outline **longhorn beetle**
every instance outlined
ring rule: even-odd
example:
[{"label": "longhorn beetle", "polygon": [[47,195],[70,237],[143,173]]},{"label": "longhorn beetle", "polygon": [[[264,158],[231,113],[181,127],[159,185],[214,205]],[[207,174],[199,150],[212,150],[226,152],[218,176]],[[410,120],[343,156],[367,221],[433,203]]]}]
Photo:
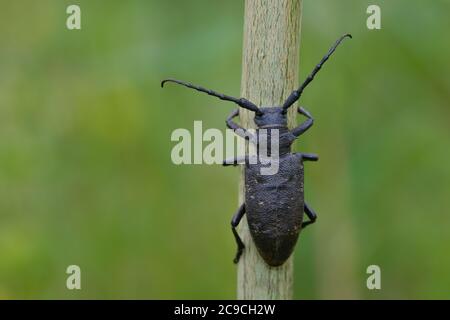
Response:
[{"label": "longhorn beetle", "polygon": [[[308,119],[300,125],[290,131],[287,126],[287,110],[300,98],[305,87],[309,84],[343,39],[347,37],[351,38],[351,34],[346,34],[338,39],[297,90],[293,91],[281,106],[259,107],[247,99],[231,97],[196,85],[173,79],[166,79],[161,82],[162,88],[166,82],[172,82],[236,104],[255,113],[254,121],[257,126],[255,136],[234,122],[233,118],[239,115],[239,109],[234,110],[226,120],[226,125],[237,134],[258,145],[258,138],[263,128],[267,131],[278,130],[279,134],[279,171],[273,175],[261,175],[260,170],[262,163],[258,161],[254,164],[250,164],[249,156],[235,158],[223,161],[223,166],[245,164],[245,200],[233,217],[231,223],[232,231],[237,244],[237,252],[234,260],[237,264],[245,246],[235,229],[246,212],[250,232],[260,254],[269,266],[280,266],[287,260],[292,253],[301,230],[316,221],[317,216],[313,209],[304,201],[304,174],[303,161],[318,161],[318,156],[314,154],[302,153],[291,153],[291,144],[312,126],[314,120],[310,113],[300,106],[297,111]],[[308,217],[310,221],[303,221],[303,211]]]}]

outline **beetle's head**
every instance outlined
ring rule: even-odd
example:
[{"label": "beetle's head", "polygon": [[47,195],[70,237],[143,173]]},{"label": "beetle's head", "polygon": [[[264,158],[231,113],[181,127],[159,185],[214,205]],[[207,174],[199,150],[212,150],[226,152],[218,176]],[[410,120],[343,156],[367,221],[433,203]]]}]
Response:
[{"label": "beetle's head", "polygon": [[259,128],[278,128],[283,127],[283,128],[287,126],[287,118],[286,114],[281,107],[263,107],[259,108],[260,112],[255,113],[254,121]]}]

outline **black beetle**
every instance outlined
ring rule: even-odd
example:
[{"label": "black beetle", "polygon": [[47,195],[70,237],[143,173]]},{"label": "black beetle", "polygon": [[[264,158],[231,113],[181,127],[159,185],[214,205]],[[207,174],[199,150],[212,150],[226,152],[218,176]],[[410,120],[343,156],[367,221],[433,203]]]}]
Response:
[{"label": "black beetle", "polygon": [[[303,177],[304,179],[303,161],[318,161],[318,156],[313,154],[299,153],[291,153],[291,145],[296,139],[313,125],[313,119],[309,112],[299,106],[298,112],[306,117],[306,121],[290,131],[287,126],[287,111],[300,97],[306,86],[312,81],[314,77],[345,37],[351,38],[351,34],[346,34],[339,38],[299,88],[291,93],[282,106],[260,108],[245,98],[236,98],[178,80],[172,79],[166,79],[161,82],[162,88],[166,82],[173,82],[216,97],[222,100],[231,101],[244,108],[255,112],[254,121],[257,127],[255,136],[234,122],[233,118],[239,115],[239,109],[234,110],[226,120],[227,127],[250,141],[257,142],[262,128],[270,135],[271,130],[277,129],[279,133],[279,164],[278,172],[273,175],[262,175],[260,170],[263,165],[259,160],[254,164],[250,163],[248,156],[224,161],[223,165],[230,165],[245,164],[245,200],[231,220],[232,231],[238,247],[234,263],[238,262],[245,246],[235,229],[246,212],[250,232],[260,254],[269,266],[280,266],[287,260],[292,253],[301,230],[316,221],[317,217],[315,213],[304,200]],[[310,220],[303,222],[303,211]]]}]

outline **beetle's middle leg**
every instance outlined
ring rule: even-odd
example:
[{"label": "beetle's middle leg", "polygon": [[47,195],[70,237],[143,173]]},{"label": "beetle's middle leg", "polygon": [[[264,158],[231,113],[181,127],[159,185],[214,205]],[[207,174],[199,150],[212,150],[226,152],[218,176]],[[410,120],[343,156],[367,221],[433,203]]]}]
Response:
[{"label": "beetle's middle leg", "polygon": [[314,211],[311,207],[310,208],[306,202],[305,202],[304,206],[304,210],[309,219],[310,220],[302,223],[302,228],[304,228],[309,225],[314,223],[316,221],[317,217],[316,213]]},{"label": "beetle's middle leg", "polygon": [[237,246],[237,250],[236,255],[233,261],[235,263],[237,263],[245,247],[245,246],[238,233],[237,232],[236,228],[241,220],[243,216],[245,213],[245,204],[242,204],[239,208],[238,210],[233,217],[231,221],[231,225],[233,234],[235,238]]},{"label": "beetle's middle leg", "polygon": [[256,156],[249,156],[245,155],[247,156],[240,156],[233,158],[225,159],[222,164],[224,165],[222,166],[236,166],[242,164],[256,164],[258,159],[257,158]]},{"label": "beetle's middle leg", "polygon": [[318,155],[317,154],[305,153],[300,153],[301,157],[303,161],[318,161],[319,159]]}]

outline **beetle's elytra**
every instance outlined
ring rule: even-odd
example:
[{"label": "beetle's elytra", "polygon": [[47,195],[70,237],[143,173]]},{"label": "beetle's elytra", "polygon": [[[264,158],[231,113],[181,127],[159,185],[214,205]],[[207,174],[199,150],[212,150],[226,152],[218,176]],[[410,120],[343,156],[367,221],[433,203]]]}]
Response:
[{"label": "beetle's elytra", "polygon": [[[257,127],[255,136],[234,122],[233,118],[239,115],[239,109],[234,110],[226,120],[227,127],[246,138],[251,137],[249,141],[258,144],[261,129],[267,129],[265,134],[270,135],[271,130],[278,129],[279,137],[279,171],[273,175],[262,175],[260,169],[262,165],[259,161],[252,165],[247,157],[224,160],[224,166],[245,164],[245,200],[233,217],[231,223],[232,229],[238,248],[234,262],[237,264],[245,246],[235,229],[246,212],[250,232],[260,254],[269,266],[281,266],[289,257],[293,251],[301,230],[316,221],[317,216],[304,200],[304,178],[303,161],[318,161],[318,156],[313,154],[299,153],[291,153],[291,146],[293,142],[313,125],[313,119],[309,112],[299,106],[298,111],[308,119],[297,127],[289,131],[287,125],[287,110],[298,100],[304,90],[345,37],[351,38],[351,34],[346,34],[338,39],[297,90],[293,91],[281,106],[267,107],[259,107],[245,98],[236,98],[194,85],[173,79],[162,80],[161,87],[167,82],[173,82],[216,97],[222,100],[231,101],[244,108],[255,112],[254,120]],[[309,217],[308,221],[303,222],[303,212]]]}]

